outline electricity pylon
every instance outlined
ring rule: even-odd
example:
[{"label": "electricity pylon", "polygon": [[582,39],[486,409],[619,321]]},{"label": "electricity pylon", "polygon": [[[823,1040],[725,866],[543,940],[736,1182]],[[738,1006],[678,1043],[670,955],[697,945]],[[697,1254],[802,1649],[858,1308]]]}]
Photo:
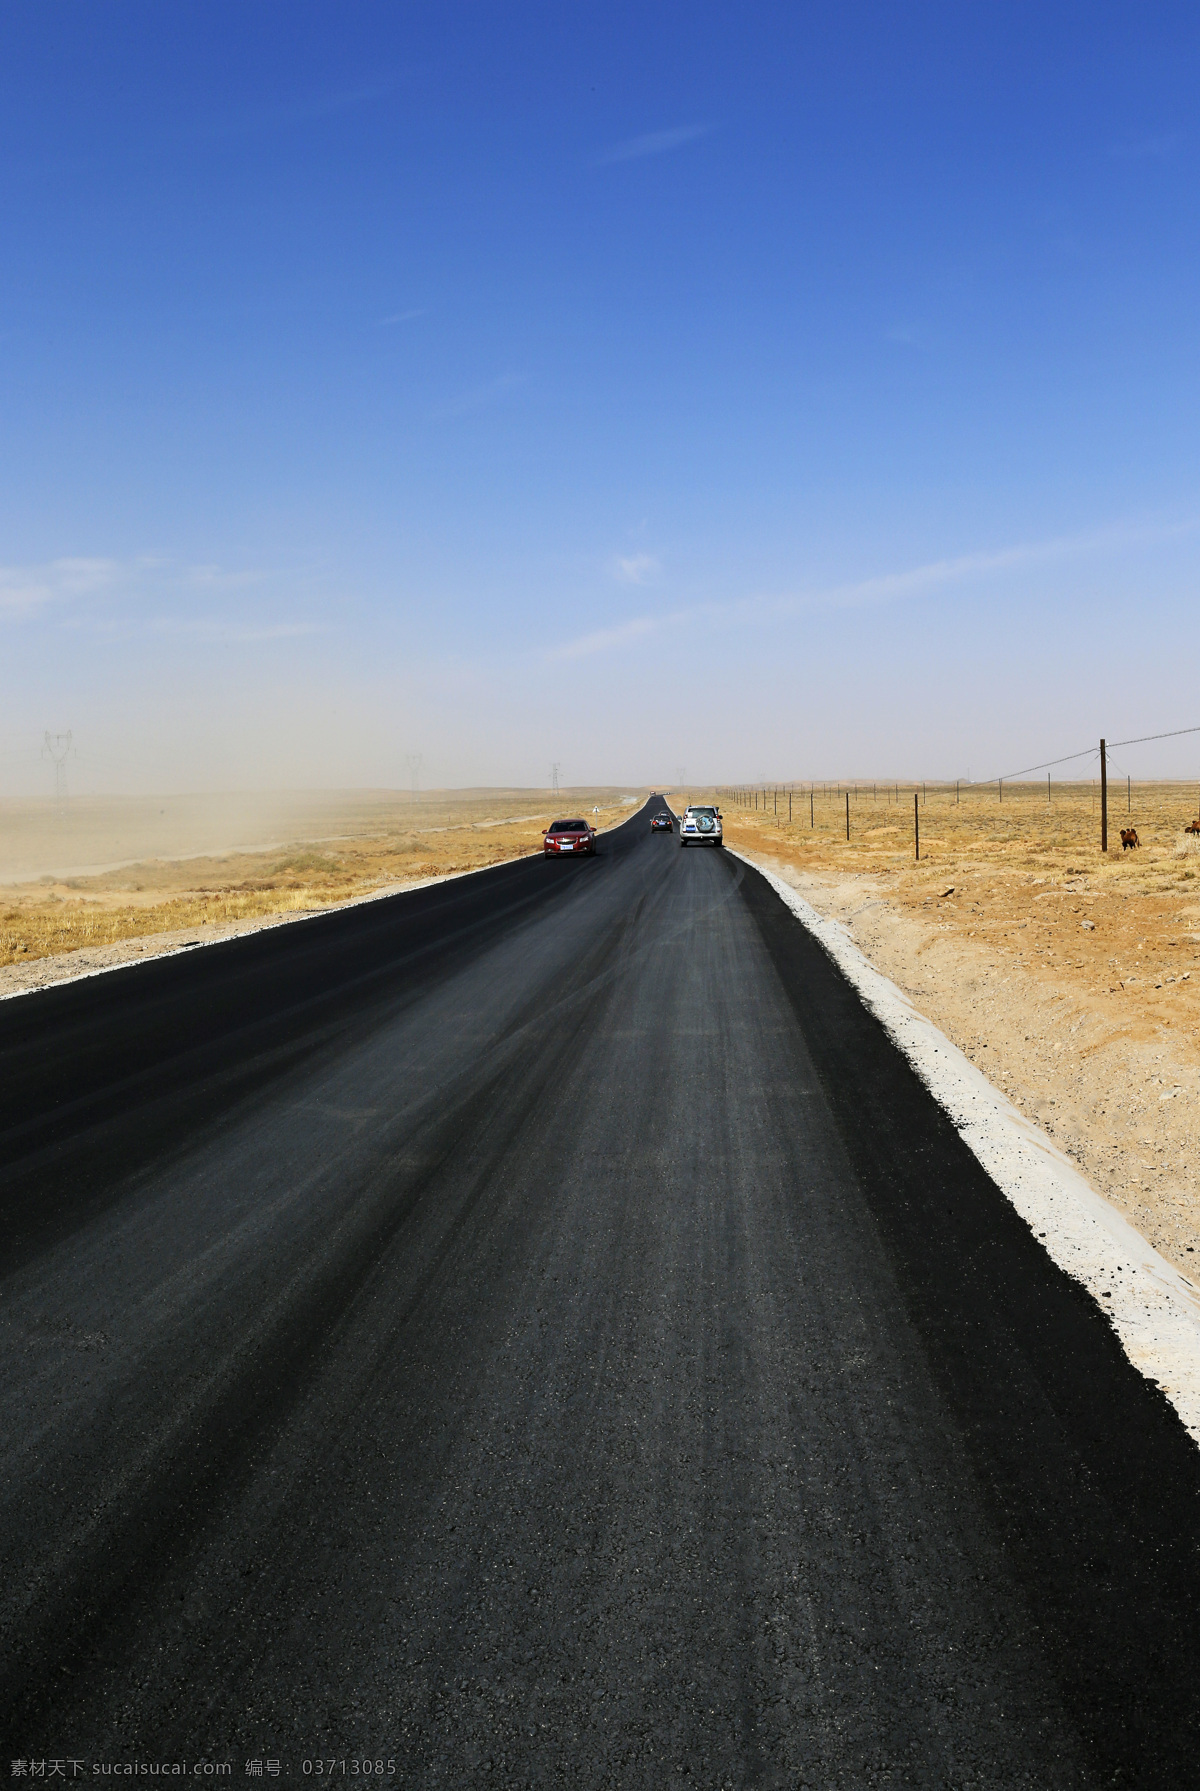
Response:
[{"label": "electricity pylon", "polygon": [[415,801],[418,792],[419,774],[422,763],[421,754],[407,754],[406,763],[409,774],[411,797]]},{"label": "electricity pylon", "polygon": [[44,734],[43,756],[50,756],[55,768],[55,788],[56,802],[60,808],[65,806],[67,801],[67,788],[66,761],[71,747],[72,731],[53,735],[47,730]]},{"label": "electricity pylon", "polygon": [[561,767],[560,762],[555,762],[552,766],[552,793],[557,797],[559,794],[559,774]]}]

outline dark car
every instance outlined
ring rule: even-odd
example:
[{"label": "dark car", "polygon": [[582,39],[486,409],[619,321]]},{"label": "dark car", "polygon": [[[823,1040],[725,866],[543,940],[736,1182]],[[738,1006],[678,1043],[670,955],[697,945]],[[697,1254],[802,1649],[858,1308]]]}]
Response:
[{"label": "dark car", "polygon": [[584,819],[560,819],[554,821],[549,829],[544,834],[544,852],[546,856],[581,853],[596,854],[596,836],[594,831]]},{"label": "dark car", "polygon": [[668,831],[673,832],[673,819],[669,811],[660,811],[650,820],[651,831]]}]

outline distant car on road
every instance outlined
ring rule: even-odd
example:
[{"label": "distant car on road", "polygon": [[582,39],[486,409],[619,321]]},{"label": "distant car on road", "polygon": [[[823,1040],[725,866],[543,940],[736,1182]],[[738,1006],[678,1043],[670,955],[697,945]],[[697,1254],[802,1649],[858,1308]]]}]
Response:
[{"label": "distant car on road", "polygon": [[673,831],[673,818],[669,811],[660,811],[650,820],[651,831]]},{"label": "distant car on road", "polygon": [[681,822],[680,847],[697,843],[723,847],[722,819],[718,808],[710,805],[688,805]]},{"label": "distant car on road", "polygon": [[585,819],[560,819],[554,821],[549,829],[544,833],[544,856],[549,856],[570,853],[586,853],[594,855],[596,850],[596,834]]}]

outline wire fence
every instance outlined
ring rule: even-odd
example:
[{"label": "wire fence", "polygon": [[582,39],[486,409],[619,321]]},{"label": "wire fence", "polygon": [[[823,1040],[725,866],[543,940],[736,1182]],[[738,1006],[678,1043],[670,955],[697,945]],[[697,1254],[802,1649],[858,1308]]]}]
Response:
[{"label": "wire fence", "polygon": [[[1007,792],[1009,804],[1034,794],[1042,801],[1041,772],[1046,772],[1044,802],[1052,809],[1056,790],[1055,770],[1087,760],[1081,775],[1056,780],[1059,797],[1090,790],[1102,852],[1109,851],[1109,810],[1119,813],[1121,798],[1130,827],[1122,831],[1122,845],[1133,830],[1133,788],[1174,787],[1189,800],[1195,794],[1196,816],[1186,831],[1200,832],[1200,779],[1137,779],[1115,755],[1116,750],[1200,733],[1198,726],[1112,742],[1102,738],[1096,746],[984,780],[964,778],[952,780],[799,780],[780,784],[766,781],[720,786],[717,794],[738,807],[771,813],[793,826],[806,823],[810,831],[817,828],[818,803],[825,821],[830,803],[836,805],[839,823],[844,812],[845,840],[852,838],[853,814],[864,803],[902,806],[912,800],[914,857],[920,859],[921,810],[932,794],[959,805],[973,794],[991,794],[1001,808]],[[1093,766],[1100,775],[1088,777]],[[1037,785],[1027,781],[1037,774]],[[1114,772],[1121,784],[1114,785]]]}]

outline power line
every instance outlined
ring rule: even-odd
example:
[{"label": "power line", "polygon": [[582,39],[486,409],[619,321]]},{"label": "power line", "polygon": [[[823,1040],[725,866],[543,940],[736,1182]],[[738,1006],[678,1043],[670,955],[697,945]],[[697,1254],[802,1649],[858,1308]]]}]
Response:
[{"label": "power line", "polygon": [[[1098,756],[1098,748],[1087,748],[1073,754],[1005,774],[1000,778],[990,778],[986,780],[962,780],[976,788],[992,782],[1009,781],[1043,769],[1050,769],[1058,765],[1071,762],[1081,757]],[[1110,743],[1109,748],[1150,742],[1200,733],[1200,727],[1192,727]]]},{"label": "power line", "polygon": [[999,778],[994,777],[984,780],[961,779],[963,784],[972,787],[980,787],[995,782],[1009,781],[1042,769],[1048,769],[1061,764],[1070,762],[1081,757],[1098,756],[1098,748],[1088,748],[1076,753],[1006,774]]},{"label": "power line", "polygon": [[1165,733],[1142,737],[1135,739],[1112,743],[1112,745],[1121,746],[1160,740],[1166,738],[1172,738],[1195,733],[1200,733],[1200,727],[1193,727],[1180,730],[1176,730]]}]

